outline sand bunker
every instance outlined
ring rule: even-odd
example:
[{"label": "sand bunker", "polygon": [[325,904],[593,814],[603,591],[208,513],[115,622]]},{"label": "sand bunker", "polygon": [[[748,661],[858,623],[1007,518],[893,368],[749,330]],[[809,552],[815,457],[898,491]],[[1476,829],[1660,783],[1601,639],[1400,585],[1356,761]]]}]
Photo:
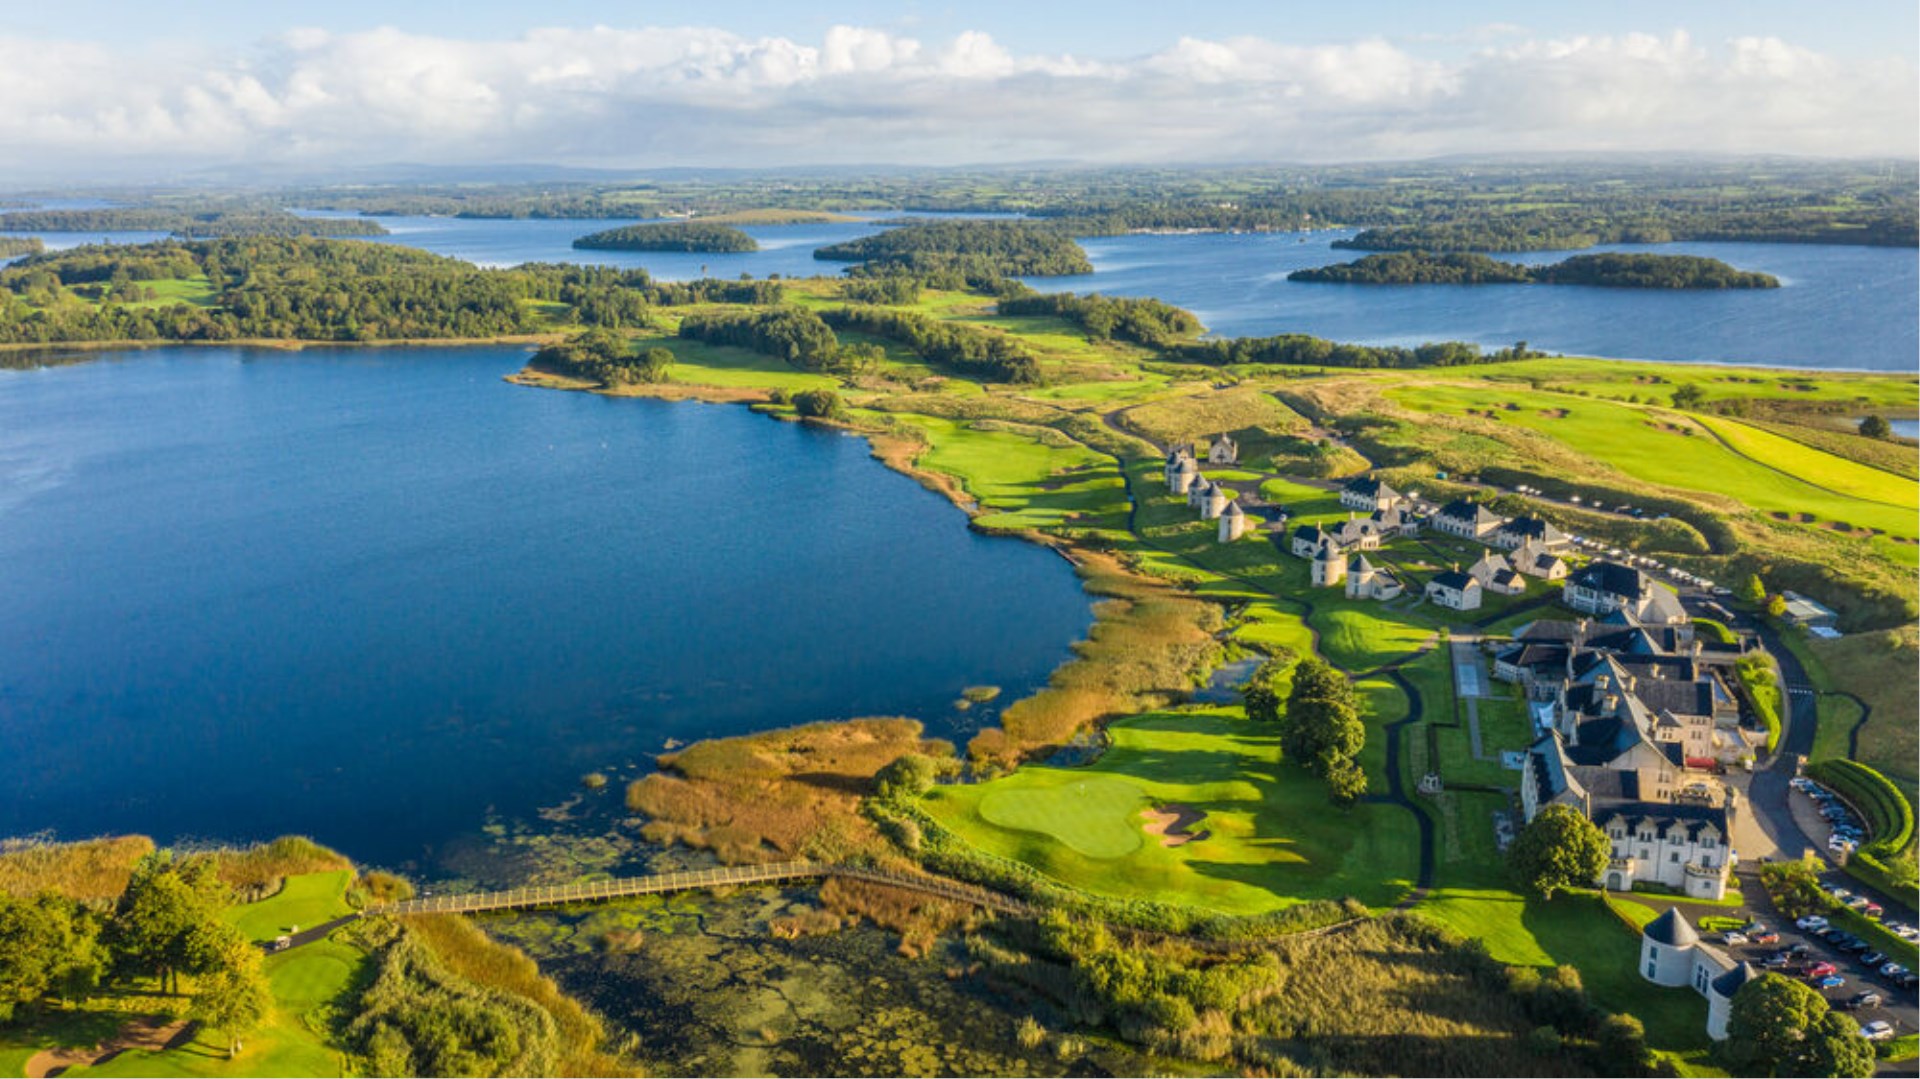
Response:
[{"label": "sand bunker", "polygon": [[1159,836],[1162,846],[1176,847],[1208,838],[1210,834],[1209,830],[1194,831],[1192,826],[1204,819],[1205,814],[1189,806],[1177,804],[1170,804],[1159,807],[1143,810],[1144,830],[1149,834]]},{"label": "sand bunker", "polygon": [[92,1047],[67,1047],[41,1051],[28,1060],[25,1067],[25,1075],[31,1079],[41,1079],[78,1065],[95,1066],[105,1063],[124,1052],[135,1049],[158,1051],[191,1041],[194,1024],[164,1016],[146,1016],[129,1021],[113,1038]]}]

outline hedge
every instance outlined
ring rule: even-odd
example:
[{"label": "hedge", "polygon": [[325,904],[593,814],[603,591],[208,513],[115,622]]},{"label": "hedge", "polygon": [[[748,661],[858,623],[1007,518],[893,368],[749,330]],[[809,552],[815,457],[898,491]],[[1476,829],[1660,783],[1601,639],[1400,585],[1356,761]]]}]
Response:
[{"label": "hedge", "polygon": [[1859,852],[1872,856],[1876,861],[1899,856],[1912,844],[1914,837],[1914,811],[1904,794],[1879,772],[1858,762],[1846,759],[1832,759],[1816,762],[1806,768],[1807,774],[1832,789],[1864,816],[1871,839]]},{"label": "hedge", "polygon": [[1740,681],[1755,712],[1767,731],[1766,750],[1770,753],[1776,749],[1782,733],[1781,709],[1783,702],[1777,678],[1767,657],[1757,654],[1744,657],[1735,665]]}]

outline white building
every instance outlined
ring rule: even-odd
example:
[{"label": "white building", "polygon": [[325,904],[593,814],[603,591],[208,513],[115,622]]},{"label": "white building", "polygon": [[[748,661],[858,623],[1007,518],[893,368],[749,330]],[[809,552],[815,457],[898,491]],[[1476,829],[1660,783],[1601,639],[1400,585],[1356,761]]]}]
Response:
[{"label": "white building", "polygon": [[1476,501],[1461,499],[1449,503],[1437,512],[1429,522],[1436,531],[1457,537],[1484,542],[1489,542],[1497,531],[1508,522],[1505,518]]},{"label": "white building", "polygon": [[1350,482],[1343,487],[1340,498],[1342,505],[1351,510],[1370,513],[1375,511],[1390,509],[1404,502],[1404,497],[1384,481],[1375,478],[1363,477]]},{"label": "white building", "polygon": [[1404,587],[1391,571],[1377,567],[1362,554],[1355,554],[1348,563],[1346,577],[1346,597],[1387,602],[1403,595]]},{"label": "white building", "polygon": [[1634,568],[1607,561],[1596,561],[1568,575],[1563,593],[1563,602],[1575,610],[1600,616],[1623,610],[1644,625],[1678,625],[1689,621],[1676,593]]},{"label": "white building", "polygon": [[1759,975],[1748,962],[1737,963],[1724,953],[1701,941],[1697,933],[1676,908],[1671,908],[1643,927],[1640,966],[1642,977],[1654,984],[1667,987],[1689,986],[1708,1000],[1707,1033],[1715,1041],[1726,1040],[1731,1001],[1741,987]]},{"label": "white building", "polygon": [[1235,442],[1226,434],[1222,432],[1212,443],[1209,449],[1208,457],[1210,464],[1236,464],[1238,459],[1238,448]]},{"label": "white building", "polygon": [[1426,584],[1425,597],[1436,605],[1460,611],[1478,610],[1483,602],[1483,585],[1471,576],[1456,569],[1436,576]]},{"label": "white building", "polygon": [[1340,549],[1330,542],[1324,543],[1315,554],[1311,564],[1311,576],[1313,587],[1328,587],[1340,584],[1345,578],[1347,571],[1347,561]]},{"label": "white building", "polygon": [[1229,543],[1238,539],[1246,532],[1248,519],[1237,500],[1229,501],[1219,517],[1218,543]]}]

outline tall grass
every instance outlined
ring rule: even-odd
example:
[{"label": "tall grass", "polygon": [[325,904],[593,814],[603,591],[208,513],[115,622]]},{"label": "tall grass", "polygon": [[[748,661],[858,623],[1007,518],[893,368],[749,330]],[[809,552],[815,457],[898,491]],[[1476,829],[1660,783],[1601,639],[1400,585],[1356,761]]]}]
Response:
[{"label": "tall grass", "polygon": [[49,890],[70,899],[87,901],[117,898],[124,890],[136,863],[156,848],[152,840],[144,836],[121,836],[66,843],[52,843],[10,840],[0,842],[0,893],[23,897]]}]

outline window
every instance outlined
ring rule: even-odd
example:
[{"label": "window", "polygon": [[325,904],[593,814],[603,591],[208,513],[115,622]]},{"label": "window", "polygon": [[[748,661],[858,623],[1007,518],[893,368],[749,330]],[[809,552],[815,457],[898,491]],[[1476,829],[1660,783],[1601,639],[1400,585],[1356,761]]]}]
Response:
[{"label": "window", "polygon": [[1712,836],[1703,836],[1700,842],[1700,846],[1705,849],[1712,849],[1715,845],[1715,838]]},{"label": "window", "polygon": [[1656,976],[1657,963],[1650,957],[1647,968],[1646,977],[1653,980]]},{"label": "window", "polygon": [[1680,862],[1680,852],[1676,851],[1671,853],[1670,862],[1676,864]]}]

